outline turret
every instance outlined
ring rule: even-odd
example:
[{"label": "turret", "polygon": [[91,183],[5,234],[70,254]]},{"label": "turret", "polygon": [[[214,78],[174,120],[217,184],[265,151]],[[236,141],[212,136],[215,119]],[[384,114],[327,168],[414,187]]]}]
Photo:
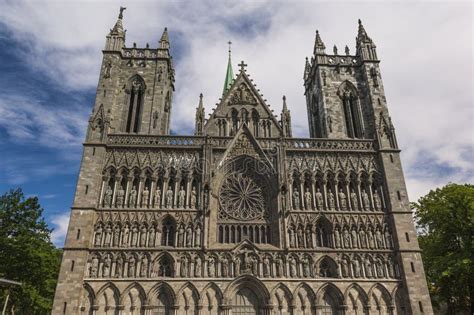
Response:
[{"label": "turret", "polygon": [[195,136],[199,136],[203,135],[203,132],[205,120],[205,110],[203,104],[203,94],[201,93],[199,97],[199,103],[197,109],[196,107],[195,126]]},{"label": "turret", "polygon": [[169,35],[168,34],[167,27],[165,27],[163,33],[159,42],[159,48],[164,49],[169,49],[170,47]]},{"label": "turret", "polygon": [[283,96],[283,106],[281,114],[281,124],[283,132],[283,136],[286,137],[292,137],[291,117],[291,114],[287,107],[286,98],[286,96]]},{"label": "turret", "polygon": [[106,44],[104,50],[109,51],[120,51],[124,46],[125,48],[125,36],[126,30],[123,29],[122,18],[123,20],[123,11],[127,8],[123,7],[120,7],[120,12],[117,20],[114,26],[110,31],[106,38]]},{"label": "turret", "polygon": [[368,35],[360,19],[358,21],[358,34],[356,38],[356,47],[357,51],[356,55],[360,57],[364,61],[377,61],[376,46]]}]

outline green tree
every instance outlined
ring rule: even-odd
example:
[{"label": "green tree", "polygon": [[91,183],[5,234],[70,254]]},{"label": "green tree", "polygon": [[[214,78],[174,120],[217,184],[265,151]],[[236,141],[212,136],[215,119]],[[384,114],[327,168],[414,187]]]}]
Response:
[{"label": "green tree", "polygon": [[447,305],[448,314],[458,314],[462,312],[469,312],[474,315],[474,278],[473,261],[474,257],[473,244],[474,220],[474,185],[467,185],[449,184],[442,188],[430,191],[426,196],[420,198],[412,207],[415,211],[416,218],[419,235],[419,240],[431,296],[434,306]]},{"label": "green tree", "polygon": [[[60,265],[61,251],[54,246],[51,241],[51,232],[42,216],[43,210],[40,205],[37,197],[25,198],[21,188],[7,192],[0,197],[0,277],[21,282],[23,286],[11,288],[10,300],[15,306],[16,314],[51,314],[52,303]],[[1,297],[4,301],[5,290]]]}]

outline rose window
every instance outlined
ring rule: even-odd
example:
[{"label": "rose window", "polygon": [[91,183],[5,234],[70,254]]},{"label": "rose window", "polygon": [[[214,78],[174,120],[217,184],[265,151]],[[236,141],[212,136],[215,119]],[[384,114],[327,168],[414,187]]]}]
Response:
[{"label": "rose window", "polygon": [[226,178],[221,188],[219,198],[222,213],[221,216],[226,216],[231,219],[244,220],[248,220],[259,219],[263,217],[265,212],[265,203],[261,187],[250,177],[242,174],[232,174]]}]

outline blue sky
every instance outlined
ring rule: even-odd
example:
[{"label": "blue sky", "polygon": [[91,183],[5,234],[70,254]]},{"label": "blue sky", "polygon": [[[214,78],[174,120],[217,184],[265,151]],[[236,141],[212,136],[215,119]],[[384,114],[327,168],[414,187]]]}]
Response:
[{"label": "blue sky", "polygon": [[39,196],[47,221],[55,230],[53,238],[56,245],[62,247],[82,152],[82,143],[93,103],[105,37],[115,22],[120,5],[128,7],[124,14],[124,25],[127,30],[127,47],[136,41],[139,47],[148,42],[155,48],[165,26],[169,28],[176,71],[176,87],[172,117],[172,130],[192,134],[194,111],[202,91],[207,113],[218,100],[222,87],[227,58],[227,40],[233,40],[233,68],[243,59],[248,65],[248,71],[275,111],[280,112],[282,95],[286,95],[293,119],[296,136],[307,137],[307,118],[302,82],[304,58],[312,53],[315,29],[319,30],[329,53],[335,43],[341,52],[346,44],[354,51],[358,17],[362,19],[369,34],[376,43],[390,112],[397,131],[410,198],[414,200],[431,189],[452,182],[474,182],[473,153],[474,134],[472,5],[469,1],[419,2],[337,1],[333,3],[314,1],[279,2],[265,1],[243,2],[218,1],[103,2],[77,1],[0,1],[0,127],[0,189],[2,193],[13,187],[22,187],[26,194]]}]

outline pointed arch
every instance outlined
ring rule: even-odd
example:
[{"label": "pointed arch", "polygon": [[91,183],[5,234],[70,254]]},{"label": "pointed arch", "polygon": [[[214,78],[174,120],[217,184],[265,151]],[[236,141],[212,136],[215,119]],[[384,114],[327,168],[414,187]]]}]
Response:
[{"label": "pointed arch", "polygon": [[92,306],[96,304],[94,291],[90,285],[86,283],[84,283],[83,287],[83,291],[81,299],[79,308],[80,312],[81,315],[87,315],[92,314],[93,310]]},{"label": "pointed arch", "polygon": [[326,217],[322,216],[319,216],[316,222],[316,246],[319,247],[332,248],[334,247],[332,235],[333,231],[333,229],[332,225]]},{"label": "pointed arch", "polygon": [[95,314],[100,315],[104,315],[115,314],[116,309],[119,304],[120,293],[117,287],[111,282],[107,282],[97,293],[96,303],[97,310]]},{"label": "pointed arch", "polygon": [[220,288],[214,283],[210,281],[204,288],[201,293],[200,298],[199,304],[203,307],[200,315],[217,315],[219,311],[218,308],[222,304],[223,298],[223,294]]},{"label": "pointed arch", "polygon": [[319,277],[326,278],[338,278],[338,271],[337,273],[338,268],[337,264],[330,256],[324,255],[326,256],[321,257],[316,264],[317,268],[317,274]]},{"label": "pointed arch", "polygon": [[369,291],[369,299],[371,306],[372,304],[372,309],[375,309],[375,314],[380,315],[386,315],[390,314],[390,310],[393,306],[392,297],[386,287],[379,283],[375,283]]},{"label": "pointed arch", "polygon": [[332,314],[336,315],[341,306],[344,305],[344,297],[339,289],[334,285],[330,283],[326,283],[318,290],[317,295],[317,307],[321,309],[321,314],[328,315]]},{"label": "pointed arch", "polygon": [[293,296],[293,303],[295,307],[294,311],[298,314],[305,315],[314,315],[316,296],[312,288],[306,283],[300,283],[294,291]]},{"label": "pointed arch", "polygon": [[175,275],[175,259],[169,252],[165,251],[157,255],[153,261],[151,268],[151,277],[174,277]]},{"label": "pointed arch", "polygon": [[276,315],[292,315],[293,311],[294,298],[292,293],[285,284],[279,282],[271,291],[271,295],[274,306],[277,308],[273,310]]},{"label": "pointed arch", "polygon": [[169,314],[171,307],[176,304],[176,295],[173,289],[170,285],[163,281],[160,281],[154,285],[148,292],[147,297],[147,304],[156,308],[160,314]]},{"label": "pointed arch", "polygon": [[244,289],[248,289],[255,295],[257,299],[262,305],[267,304],[270,300],[270,294],[267,288],[262,281],[255,277],[248,275],[242,275],[233,280],[227,287],[224,292],[224,300],[227,302],[231,302],[235,296],[240,290]]},{"label": "pointed arch", "polygon": [[368,315],[367,304],[368,306],[368,297],[365,291],[357,284],[353,282],[346,290],[344,294],[344,299],[345,303],[348,307],[346,314],[349,315],[359,315],[361,314]]},{"label": "pointed arch", "polygon": [[145,305],[146,298],[146,294],[142,286],[136,282],[134,282],[127,287],[123,292],[120,298],[120,303],[124,310],[124,315],[143,315],[145,311],[141,308]]},{"label": "pointed arch", "polygon": [[161,238],[160,242],[162,246],[175,246],[176,233],[177,229],[177,223],[174,217],[170,215],[165,215],[162,219],[160,223],[161,234]]},{"label": "pointed arch", "polygon": [[198,310],[200,305],[200,299],[201,301],[200,295],[197,289],[192,283],[188,281],[179,289],[177,294],[178,304],[180,307],[180,309],[183,308],[181,311],[182,314],[189,315],[198,314]]}]

